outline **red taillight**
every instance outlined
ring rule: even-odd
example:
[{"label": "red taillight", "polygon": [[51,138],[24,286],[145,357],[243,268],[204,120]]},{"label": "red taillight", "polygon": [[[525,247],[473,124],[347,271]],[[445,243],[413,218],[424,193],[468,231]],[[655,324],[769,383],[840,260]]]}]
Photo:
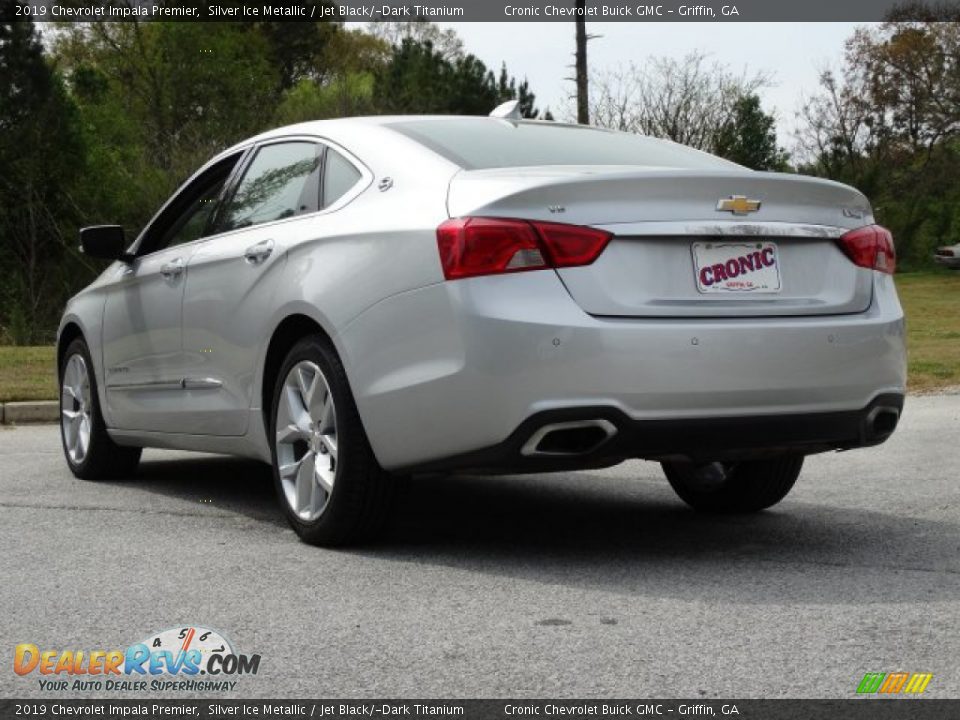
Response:
[{"label": "red taillight", "polygon": [[878,225],[870,225],[849,232],[840,237],[839,241],[841,248],[854,264],[867,268],[890,274],[894,273],[896,261],[895,249],[892,235],[889,230]]},{"label": "red taillight", "polygon": [[564,224],[513,219],[469,217],[449,219],[437,228],[437,239],[441,262],[446,279],[450,280],[475,276],[584,265],[591,263],[598,257],[612,236],[607,232],[588,227]]}]

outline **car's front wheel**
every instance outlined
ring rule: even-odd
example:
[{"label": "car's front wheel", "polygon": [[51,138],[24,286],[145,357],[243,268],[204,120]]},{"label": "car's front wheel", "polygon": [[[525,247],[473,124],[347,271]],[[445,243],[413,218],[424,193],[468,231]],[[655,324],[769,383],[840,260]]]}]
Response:
[{"label": "car's front wheel", "polygon": [[141,448],[118,446],[110,437],[100,410],[95,377],[89,351],[84,340],[78,337],[70,343],[64,355],[60,370],[60,424],[62,443],[66,460],[71,471],[78,478],[89,480],[113,479],[134,473],[140,459]]},{"label": "car's front wheel", "polygon": [[670,485],[681,499],[699,511],[719,513],[747,513],[760,511],[781,501],[793,487],[803,467],[803,455],[792,455],[768,459],[733,462],[715,462],[699,464],[683,462],[663,462],[662,466]]},{"label": "car's front wheel", "polygon": [[341,361],[329,343],[320,336],[311,336],[300,341],[290,350],[277,377],[273,396],[271,426],[274,477],[278,495],[288,520],[302,540],[315,545],[334,546],[370,539],[383,526],[392,498],[394,484],[391,477],[378,464],[370,447],[355,405]]}]

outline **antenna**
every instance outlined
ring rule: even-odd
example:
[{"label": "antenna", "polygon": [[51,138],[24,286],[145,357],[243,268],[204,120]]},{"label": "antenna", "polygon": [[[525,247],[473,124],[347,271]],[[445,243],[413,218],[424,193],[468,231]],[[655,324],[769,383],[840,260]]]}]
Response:
[{"label": "antenna", "polygon": [[518,120],[522,119],[519,100],[510,100],[498,106],[488,114],[491,117],[512,120]]}]

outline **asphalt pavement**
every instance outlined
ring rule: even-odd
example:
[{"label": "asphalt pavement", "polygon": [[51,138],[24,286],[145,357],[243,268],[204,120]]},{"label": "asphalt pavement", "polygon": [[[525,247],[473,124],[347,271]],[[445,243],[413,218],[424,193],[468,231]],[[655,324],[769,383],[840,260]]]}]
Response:
[{"label": "asphalt pavement", "polygon": [[909,398],[900,430],[880,448],[812,457],[792,494],[773,510],[751,517],[706,518],[687,509],[673,494],[655,463],[631,462],[609,470],[539,476],[414,478],[405,483],[390,530],[377,546],[333,551],[302,545],[287,526],[276,503],[268,469],[256,463],[206,455],[147,450],[137,476],[126,481],[98,483],[75,480],[63,462],[57,428],[49,425],[0,430],[0,648],[0,697],[126,697],[116,693],[41,692],[37,672],[20,678],[10,668],[16,643],[34,643],[42,649],[121,649],[167,627],[198,625],[220,630],[240,652],[261,654],[259,674],[240,678],[226,697],[851,697],[865,672],[933,672],[926,696],[960,696],[960,394]]}]

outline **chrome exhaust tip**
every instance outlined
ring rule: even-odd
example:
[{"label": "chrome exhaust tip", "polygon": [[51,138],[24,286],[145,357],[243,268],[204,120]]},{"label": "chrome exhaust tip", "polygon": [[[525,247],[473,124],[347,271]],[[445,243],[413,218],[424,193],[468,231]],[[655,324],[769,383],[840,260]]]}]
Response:
[{"label": "chrome exhaust tip", "polygon": [[550,423],[541,427],[533,433],[521,449],[521,456],[549,456],[558,457],[583,455],[594,451],[617,433],[617,427],[611,422],[604,419],[590,419],[590,420]]}]

